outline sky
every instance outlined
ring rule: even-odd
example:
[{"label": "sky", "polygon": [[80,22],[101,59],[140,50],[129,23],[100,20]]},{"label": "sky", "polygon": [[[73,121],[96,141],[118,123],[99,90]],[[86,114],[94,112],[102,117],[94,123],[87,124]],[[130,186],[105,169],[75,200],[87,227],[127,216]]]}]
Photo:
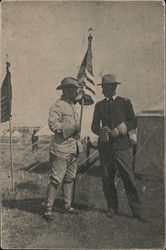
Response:
[{"label": "sky", "polygon": [[[12,107],[13,125],[18,126],[43,126],[47,124],[49,108],[60,96],[61,92],[55,90],[65,76],[71,76],[76,77],[82,60],[86,52],[87,46],[88,31],[89,27],[93,27],[92,53],[93,55],[93,67],[96,84],[101,83],[101,76],[108,73],[113,73],[122,84],[117,88],[117,94],[131,99],[136,114],[142,109],[159,99],[163,102],[164,82],[164,13],[163,2],[157,1],[137,1],[89,1],[19,1],[13,2],[4,1],[1,6],[1,83],[5,75],[6,52],[8,55],[8,60],[11,64],[10,70],[12,77],[13,96]],[[96,99],[97,101],[103,98],[100,87],[98,85]],[[93,106],[91,110],[89,118],[92,119]]]}]

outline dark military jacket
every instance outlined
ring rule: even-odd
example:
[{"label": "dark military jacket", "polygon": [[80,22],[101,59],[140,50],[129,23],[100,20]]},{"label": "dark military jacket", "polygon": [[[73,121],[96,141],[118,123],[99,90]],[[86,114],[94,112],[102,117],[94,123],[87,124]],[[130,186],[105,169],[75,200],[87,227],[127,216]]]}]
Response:
[{"label": "dark military jacket", "polygon": [[[136,128],[136,118],[134,112],[133,107],[129,99],[117,96],[114,100],[111,101],[106,99],[106,98],[96,103],[93,118],[92,124],[91,128],[93,133],[99,135],[101,127],[107,126],[111,128],[112,129],[116,127],[123,122],[125,122],[128,131],[129,131]],[[110,138],[109,146],[110,145],[111,145],[113,149],[119,150],[128,148],[132,145],[128,134],[124,136],[123,135],[119,135],[115,138]],[[98,147],[103,146],[103,142],[98,141]]]}]

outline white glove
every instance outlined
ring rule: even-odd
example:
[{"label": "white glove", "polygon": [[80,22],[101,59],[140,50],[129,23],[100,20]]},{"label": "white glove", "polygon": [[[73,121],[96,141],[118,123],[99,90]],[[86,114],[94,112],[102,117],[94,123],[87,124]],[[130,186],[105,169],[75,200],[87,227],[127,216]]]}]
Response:
[{"label": "white glove", "polygon": [[114,139],[115,138],[119,135],[119,132],[117,128],[114,128],[111,133],[111,135]]},{"label": "white glove", "polygon": [[128,134],[127,133],[127,127],[125,123],[123,122],[116,128],[118,128],[119,134],[124,135]]},{"label": "white glove", "polygon": [[133,130],[132,130],[128,132],[130,139],[133,144],[136,144],[137,142],[137,129]]}]

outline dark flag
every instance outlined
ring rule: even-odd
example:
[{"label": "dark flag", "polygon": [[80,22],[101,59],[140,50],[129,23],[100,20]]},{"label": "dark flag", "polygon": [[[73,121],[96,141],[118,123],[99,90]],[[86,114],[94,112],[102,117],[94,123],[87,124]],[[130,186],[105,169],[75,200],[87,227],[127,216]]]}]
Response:
[{"label": "dark flag", "polygon": [[10,63],[7,62],[6,65],[6,75],[3,81],[1,89],[1,122],[5,122],[10,120],[11,115],[11,111],[12,95],[12,91],[11,78],[11,74],[9,70]]},{"label": "dark flag", "polygon": [[92,53],[91,46],[92,38],[91,33],[88,38],[88,48],[81,64],[79,72],[77,76],[77,79],[79,83],[80,87],[80,94],[84,93],[84,103],[85,105],[89,105],[94,103],[94,97],[96,93],[95,87],[95,83],[94,78],[92,64]]}]

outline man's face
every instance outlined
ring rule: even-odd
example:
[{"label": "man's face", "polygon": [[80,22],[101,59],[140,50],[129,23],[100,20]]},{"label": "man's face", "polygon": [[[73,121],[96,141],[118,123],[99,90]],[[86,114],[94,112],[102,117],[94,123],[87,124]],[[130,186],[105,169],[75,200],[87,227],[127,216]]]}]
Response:
[{"label": "man's face", "polygon": [[63,94],[65,97],[66,98],[70,101],[74,103],[77,96],[78,95],[77,90],[78,90],[77,87],[70,85],[68,86],[66,86],[63,90]]},{"label": "man's face", "polygon": [[102,87],[102,92],[103,94],[106,98],[111,97],[116,94],[115,93],[115,92],[117,84],[116,83],[113,83],[109,84],[103,84]]}]

